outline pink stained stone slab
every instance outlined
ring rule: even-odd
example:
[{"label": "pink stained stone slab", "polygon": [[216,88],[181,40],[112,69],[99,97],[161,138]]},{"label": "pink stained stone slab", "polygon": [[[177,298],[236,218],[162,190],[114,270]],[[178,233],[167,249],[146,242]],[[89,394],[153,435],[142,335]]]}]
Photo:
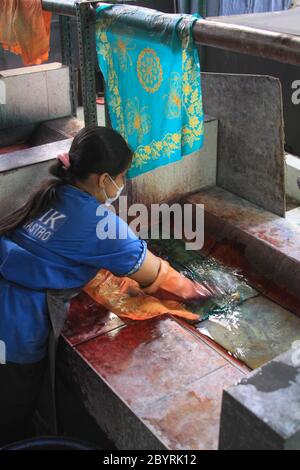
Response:
[{"label": "pink stained stone slab", "polygon": [[295,259],[300,261],[300,227],[290,221],[289,218],[285,219],[262,209],[255,205],[231,193],[220,188],[213,188],[184,198],[184,203],[204,204],[206,212],[247,233],[273,247],[282,253]]},{"label": "pink stained stone slab", "polygon": [[67,341],[73,346],[77,345],[90,339],[125,325],[125,324],[122,320],[89,297],[85,292],[81,292],[78,296],[71,300],[67,319],[64,327],[63,334]]},{"label": "pink stained stone slab", "polygon": [[217,352],[198,337],[168,316],[146,321],[136,322],[125,327],[111,331],[90,341],[83,343],[76,348],[83,358],[94,370],[127,404],[139,416],[147,405],[178,390],[183,386],[191,383],[225,365],[227,361]]},{"label": "pink stained stone slab", "polygon": [[230,365],[227,365],[188,385],[183,387],[178,391],[164,398],[153,403],[146,408],[141,416],[143,420],[164,443],[169,449],[178,450],[216,450],[218,446],[219,432],[221,411],[222,395],[223,390],[233,385],[245,376],[241,371]]}]

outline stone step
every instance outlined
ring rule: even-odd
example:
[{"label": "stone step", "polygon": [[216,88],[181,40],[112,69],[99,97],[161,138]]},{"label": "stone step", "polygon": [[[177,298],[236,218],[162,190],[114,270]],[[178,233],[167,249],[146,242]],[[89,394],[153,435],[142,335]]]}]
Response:
[{"label": "stone step", "polygon": [[242,198],[219,187],[214,187],[183,198],[181,203],[203,204],[205,211],[205,240],[203,252],[211,255],[225,264],[239,269],[253,286],[289,310],[299,315],[300,297],[299,285],[300,279],[300,226],[285,218],[278,216],[259,207]]}]

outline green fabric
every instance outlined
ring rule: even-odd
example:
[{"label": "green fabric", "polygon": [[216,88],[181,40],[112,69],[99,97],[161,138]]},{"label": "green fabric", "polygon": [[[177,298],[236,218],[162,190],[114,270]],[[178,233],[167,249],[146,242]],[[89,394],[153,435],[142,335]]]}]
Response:
[{"label": "green fabric", "polygon": [[247,284],[244,278],[235,271],[222,265],[213,259],[203,256],[198,252],[185,250],[184,242],[178,240],[151,240],[148,244],[149,249],[161,257],[168,260],[173,267],[187,277],[193,280],[201,283],[217,292],[215,296],[203,305],[198,303],[187,305],[187,308],[194,313],[199,314],[199,320],[203,320],[207,318],[211,315],[223,314],[230,312],[239,304],[246,300],[258,295],[257,291]]}]

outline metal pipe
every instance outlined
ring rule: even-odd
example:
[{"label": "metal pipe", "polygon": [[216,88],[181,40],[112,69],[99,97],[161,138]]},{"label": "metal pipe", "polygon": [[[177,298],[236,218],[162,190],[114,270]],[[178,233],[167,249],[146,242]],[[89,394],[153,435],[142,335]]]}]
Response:
[{"label": "metal pipe", "polygon": [[199,44],[218,48],[240,53],[252,55],[289,64],[300,65],[300,36],[274,32],[243,26],[202,19],[196,22],[193,31],[195,41]]},{"label": "metal pipe", "polygon": [[63,15],[70,16],[76,16],[76,0],[42,0],[42,6],[44,10]]},{"label": "metal pipe", "polygon": [[42,6],[44,10],[59,14],[61,15],[72,16],[76,17],[76,5],[80,4],[95,3],[97,2],[94,0],[42,0]]},{"label": "metal pipe", "polygon": [[[195,22],[193,32],[195,41],[199,44],[227,50],[234,52],[252,55],[289,64],[300,65],[300,36],[293,35],[262,30],[244,26],[225,23],[204,19],[200,19]],[[76,5],[81,4],[93,3],[96,4],[95,0],[42,0],[44,9],[50,11],[65,15],[76,16]],[[139,18],[137,18],[133,17],[126,17],[126,24],[142,28],[147,31],[152,26]],[[109,17],[114,13],[109,9],[103,11],[103,15]],[[94,10],[90,4],[91,12],[91,19],[94,15]],[[120,17],[121,22],[123,17]]]}]

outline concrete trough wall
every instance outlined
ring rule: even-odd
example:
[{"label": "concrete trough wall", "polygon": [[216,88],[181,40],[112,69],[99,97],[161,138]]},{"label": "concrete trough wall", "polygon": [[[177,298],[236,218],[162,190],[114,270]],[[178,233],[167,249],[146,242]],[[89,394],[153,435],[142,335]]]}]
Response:
[{"label": "concrete trough wall", "polygon": [[44,179],[48,177],[48,168],[51,163],[59,153],[63,153],[69,150],[72,139],[66,139],[60,141],[4,155],[0,159],[0,217],[5,215],[14,210],[25,202],[32,190]]},{"label": "concrete trough wall", "polygon": [[[195,192],[207,187],[215,186],[216,182],[217,148],[218,122],[213,118],[207,117],[205,124],[205,146],[201,151],[184,158],[179,162],[157,169],[128,182],[127,189],[128,196],[132,201],[149,204],[158,203],[182,196],[188,193]],[[25,200],[36,185],[48,176],[48,167],[52,160],[59,154],[69,150],[72,140],[68,139],[4,155],[0,160],[0,215],[4,215],[18,207]]]},{"label": "concrete trough wall", "polygon": [[3,96],[0,102],[0,147],[10,145],[14,143],[19,139],[23,139],[30,136],[32,129],[32,125],[53,119],[57,119],[71,115],[70,85],[69,72],[69,68],[59,63],[54,63],[37,66],[25,67],[4,71],[0,71],[0,82]]},{"label": "concrete trough wall", "polygon": [[217,155],[218,127],[218,121],[206,115],[205,120],[205,141],[204,146],[200,151],[184,157],[182,160],[159,168],[133,179],[128,185],[128,192],[133,203],[142,203],[147,205],[159,203],[179,198],[185,194],[198,191],[204,188],[216,185]]}]

